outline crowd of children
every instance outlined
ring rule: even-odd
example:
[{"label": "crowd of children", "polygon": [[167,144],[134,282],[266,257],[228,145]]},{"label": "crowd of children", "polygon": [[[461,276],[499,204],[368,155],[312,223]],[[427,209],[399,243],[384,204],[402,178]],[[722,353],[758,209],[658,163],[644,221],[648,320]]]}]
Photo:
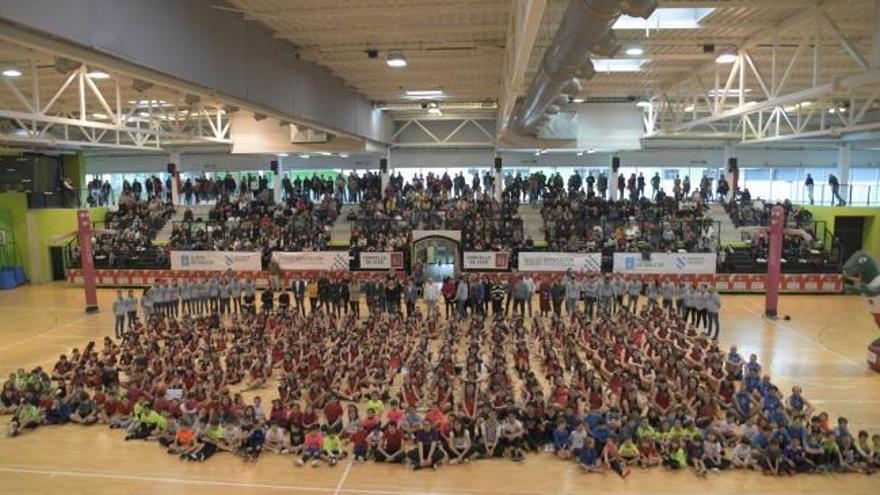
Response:
[{"label": "crowd of children", "polygon": [[[754,354],[745,359],[733,345],[726,353],[669,307],[648,305],[599,307],[597,313],[533,317],[473,314],[442,321],[417,309],[410,314],[372,312],[361,320],[353,313],[287,311],[184,314],[156,310],[117,340],[106,337],[100,348],[93,343],[60,357],[50,372],[39,368],[11,373],[0,394],[0,412],[12,415],[7,431],[12,437],[42,425],[73,422],[85,425],[103,424],[126,430],[126,440],[152,440],[183,460],[202,461],[225,451],[253,462],[264,452],[290,456],[295,465],[334,465],[342,459],[408,464],[412,469],[435,468],[487,458],[505,458],[520,463],[532,452],[551,452],[589,472],[610,470],[626,478],[633,468],[693,469],[698,475],[729,469],[755,469],[771,475],[811,472],[874,472],[880,462],[880,435],[850,431],[845,417],[832,426],[826,413],[817,412],[796,386],[786,395],[771,381]],[[267,405],[256,393],[272,396]]]}]

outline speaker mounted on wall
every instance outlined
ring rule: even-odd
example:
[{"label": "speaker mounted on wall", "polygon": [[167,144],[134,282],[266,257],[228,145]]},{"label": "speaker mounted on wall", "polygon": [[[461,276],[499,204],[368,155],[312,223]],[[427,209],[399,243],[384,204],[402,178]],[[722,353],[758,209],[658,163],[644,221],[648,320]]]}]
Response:
[{"label": "speaker mounted on wall", "polygon": [[388,161],[386,158],[382,158],[381,157],[379,166],[380,172],[381,173],[387,173],[388,171]]},{"label": "speaker mounted on wall", "polygon": [[620,166],[620,158],[616,156],[615,156],[613,157],[612,158],[612,172],[616,174],[619,170]]}]

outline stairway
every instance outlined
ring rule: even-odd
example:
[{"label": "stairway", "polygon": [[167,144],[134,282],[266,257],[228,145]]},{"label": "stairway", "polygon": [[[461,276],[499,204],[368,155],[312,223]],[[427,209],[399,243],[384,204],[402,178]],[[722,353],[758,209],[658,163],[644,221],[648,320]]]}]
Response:
[{"label": "stairway", "polygon": [[540,209],[540,205],[536,204],[521,203],[518,208],[518,213],[523,221],[523,232],[524,238],[531,238],[537,247],[546,244],[544,229],[544,224]]},{"label": "stairway", "polygon": [[347,203],[342,205],[342,208],[336,220],[331,228],[331,237],[330,244],[334,246],[348,246],[350,242],[351,231],[352,227],[352,222],[347,219],[348,215],[357,211],[359,204]]},{"label": "stairway", "polygon": [[154,244],[162,245],[167,244],[170,240],[175,223],[183,221],[185,210],[190,209],[193,213],[194,221],[208,221],[209,214],[214,205],[205,203],[197,205],[181,206],[176,206],[174,215],[166,222],[153,241]]},{"label": "stairway", "polygon": [[729,215],[721,204],[717,203],[709,203],[709,217],[720,225],[720,241],[722,245],[738,242],[742,241],[742,235],[740,230],[735,227]]}]

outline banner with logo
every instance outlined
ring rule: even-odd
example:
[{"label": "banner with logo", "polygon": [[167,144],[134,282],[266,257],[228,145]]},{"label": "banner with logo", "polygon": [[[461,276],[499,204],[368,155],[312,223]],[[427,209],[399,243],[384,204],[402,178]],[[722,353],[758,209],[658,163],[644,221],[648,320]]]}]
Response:
[{"label": "banner with logo", "polygon": [[362,252],[359,256],[359,265],[361,269],[374,270],[403,269],[404,261],[402,252]]},{"label": "banner with logo", "polygon": [[570,269],[574,272],[582,273],[589,272],[601,272],[601,253],[576,253],[554,252],[520,252],[518,255],[518,271],[537,271],[564,272]]},{"label": "banner with logo", "polygon": [[261,271],[261,252],[205,251],[170,251],[171,270],[216,271],[224,271],[228,269],[236,271]]},{"label": "banner with logo", "polygon": [[649,259],[644,259],[642,253],[615,253],[613,260],[613,272],[640,274],[714,274],[717,266],[717,255],[713,253],[651,253]]},{"label": "banner with logo", "polygon": [[509,252],[494,252],[490,251],[478,252],[469,252],[465,251],[463,254],[463,270],[506,270],[509,266],[510,257]]},{"label": "banner with logo", "polygon": [[282,270],[303,271],[315,270],[318,271],[349,271],[349,253],[346,251],[323,251],[307,252],[273,252],[272,257],[273,261],[277,262]]}]

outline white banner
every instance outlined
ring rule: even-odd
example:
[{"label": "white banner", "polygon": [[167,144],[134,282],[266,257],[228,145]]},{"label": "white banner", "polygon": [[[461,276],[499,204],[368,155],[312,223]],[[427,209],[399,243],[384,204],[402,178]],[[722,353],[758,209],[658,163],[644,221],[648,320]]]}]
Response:
[{"label": "white banner", "polygon": [[520,252],[518,256],[518,271],[537,271],[564,272],[570,269],[574,272],[584,273],[587,272],[601,272],[601,253],[576,253],[554,252]]},{"label": "white banner", "polygon": [[465,251],[463,254],[463,270],[505,270],[509,268],[509,252],[469,252]]},{"label": "white banner", "polygon": [[717,255],[713,253],[651,253],[649,260],[644,260],[641,253],[615,253],[613,260],[613,272],[641,274],[715,274]]},{"label": "white banner", "polygon": [[319,251],[311,252],[307,251],[305,252],[273,252],[272,257],[273,261],[277,262],[282,270],[306,270],[329,271],[349,271],[349,255],[347,251]]},{"label": "white banner", "polygon": [[360,269],[378,270],[389,269],[403,269],[403,252],[363,252],[359,254]]},{"label": "white banner", "polygon": [[261,271],[261,252],[202,251],[170,251],[171,270],[220,271],[230,269],[236,271]]}]

